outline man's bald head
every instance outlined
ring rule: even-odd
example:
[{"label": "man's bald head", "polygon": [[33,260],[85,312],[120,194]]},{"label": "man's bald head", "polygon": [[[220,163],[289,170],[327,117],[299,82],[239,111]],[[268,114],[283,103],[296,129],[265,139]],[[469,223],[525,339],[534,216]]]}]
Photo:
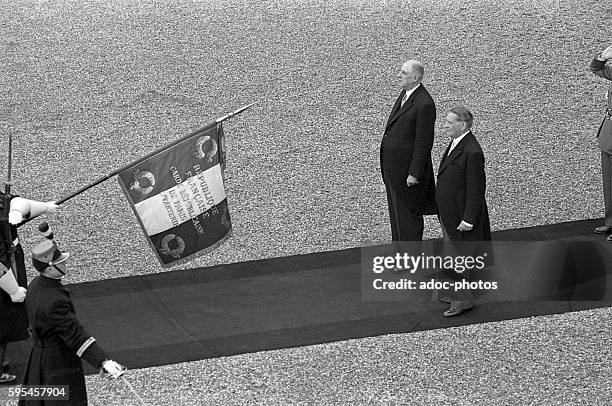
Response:
[{"label": "man's bald head", "polygon": [[401,79],[401,85],[403,89],[409,90],[417,86],[421,82],[424,75],[424,69],[422,64],[416,60],[412,59],[406,61],[402,66],[400,72],[397,77]]},{"label": "man's bald head", "polygon": [[416,76],[417,76],[419,82],[421,81],[424,75],[424,67],[419,61],[412,59],[410,60],[409,60],[404,63],[404,67],[407,69]]}]

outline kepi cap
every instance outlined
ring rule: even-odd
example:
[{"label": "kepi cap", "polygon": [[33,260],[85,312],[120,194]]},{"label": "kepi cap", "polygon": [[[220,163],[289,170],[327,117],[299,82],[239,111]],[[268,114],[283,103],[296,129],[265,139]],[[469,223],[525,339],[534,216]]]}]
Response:
[{"label": "kepi cap", "polygon": [[54,241],[49,240],[45,240],[32,249],[32,259],[50,265],[55,265],[59,263],[64,262],[69,256],[69,252],[61,252]]},{"label": "kepi cap", "polygon": [[53,239],[53,234],[46,221],[39,226],[39,230],[47,238],[32,249],[32,261],[35,268],[40,272],[44,271],[49,266],[55,265],[64,262],[69,256],[69,252],[61,252]]}]

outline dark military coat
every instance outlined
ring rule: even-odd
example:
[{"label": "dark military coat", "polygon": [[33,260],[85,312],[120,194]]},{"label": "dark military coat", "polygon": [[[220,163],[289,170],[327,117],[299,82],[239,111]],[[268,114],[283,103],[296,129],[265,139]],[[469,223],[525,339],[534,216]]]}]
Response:
[{"label": "dark military coat", "polygon": [[[25,304],[12,302],[10,295],[0,288],[0,343],[19,341],[28,338],[27,330],[28,326]],[[9,270],[11,266],[9,252],[12,242],[18,242],[17,235],[17,229],[8,223],[6,205],[10,205],[10,200],[17,196],[9,195],[7,199],[5,194],[0,192],[0,262]],[[19,286],[27,288],[27,279],[24,261],[24,251],[19,243],[15,248],[15,258],[17,271],[16,278]]]},{"label": "dark military coat", "polygon": [[69,385],[69,401],[63,403],[38,401],[25,403],[21,400],[19,405],[44,405],[48,404],[79,405],[87,405],[87,399],[83,368],[81,358],[85,359],[93,366],[99,368],[104,360],[108,358],[107,354],[96,344],[95,339],[88,334],[77,319],[70,292],[61,284],[61,280],[48,278],[42,275],[35,278],[31,283],[26,296],[26,306],[33,342],[33,347],[24,374],[23,385]]},{"label": "dark military coat", "polygon": [[[597,133],[597,137],[612,137],[612,84],[610,84],[606,96],[607,101],[605,114],[601,124]],[[590,68],[591,72],[600,77],[612,81],[612,64],[608,63],[605,61],[599,61],[596,57],[591,61]]]}]

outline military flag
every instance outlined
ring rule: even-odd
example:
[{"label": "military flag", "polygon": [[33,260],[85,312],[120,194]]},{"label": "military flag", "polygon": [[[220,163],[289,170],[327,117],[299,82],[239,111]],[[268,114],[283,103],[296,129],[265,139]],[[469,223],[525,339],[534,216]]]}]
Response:
[{"label": "military flag", "polygon": [[[231,225],[224,187],[225,153],[222,122],[243,112],[258,102],[254,102],[229,113],[182,137],[104,175],[75,191],[54,202],[60,205],[116,175],[149,241],[162,265],[168,265],[200,252],[213,250],[231,234]],[[37,216],[33,216],[19,223],[18,227],[22,226]]]},{"label": "military flag", "polygon": [[118,179],[134,211],[149,242],[162,265],[169,265],[197,253],[211,251],[224,241],[231,233],[231,225],[224,185],[225,156],[222,123],[186,139],[118,173]]}]

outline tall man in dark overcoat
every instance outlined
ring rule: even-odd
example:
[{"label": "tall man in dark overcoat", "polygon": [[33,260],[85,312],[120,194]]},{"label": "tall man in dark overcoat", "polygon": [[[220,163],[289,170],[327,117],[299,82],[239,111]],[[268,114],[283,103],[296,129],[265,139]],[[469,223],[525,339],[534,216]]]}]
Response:
[{"label": "tall man in dark overcoat", "polygon": [[[446,131],[452,140],[441,159],[438,174],[436,190],[436,196],[439,218],[445,240],[465,242],[491,241],[491,235],[489,215],[485,198],[486,182],[484,153],[472,131],[473,116],[469,110],[464,107],[456,107],[451,110],[447,116],[445,122]],[[450,307],[443,315],[450,318],[474,307],[472,291],[467,289],[456,292],[451,290],[451,297],[446,300],[450,303]],[[463,251],[468,248],[468,255],[474,254],[473,250],[484,245],[472,244],[466,247],[461,244],[455,244]],[[469,273],[458,275],[451,271],[453,279],[469,278]]]},{"label": "tall man in dark overcoat", "polygon": [[422,83],[424,69],[421,63],[415,60],[408,60],[402,66],[398,76],[402,89],[393,107],[386,125],[380,149],[380,161],[382,176],[386,190],[393,242],[422,240],[424,225],[423,214],[435,214],[435,183],[431,157],[431,150],[433,145],[436,110],[434,101]]}]

